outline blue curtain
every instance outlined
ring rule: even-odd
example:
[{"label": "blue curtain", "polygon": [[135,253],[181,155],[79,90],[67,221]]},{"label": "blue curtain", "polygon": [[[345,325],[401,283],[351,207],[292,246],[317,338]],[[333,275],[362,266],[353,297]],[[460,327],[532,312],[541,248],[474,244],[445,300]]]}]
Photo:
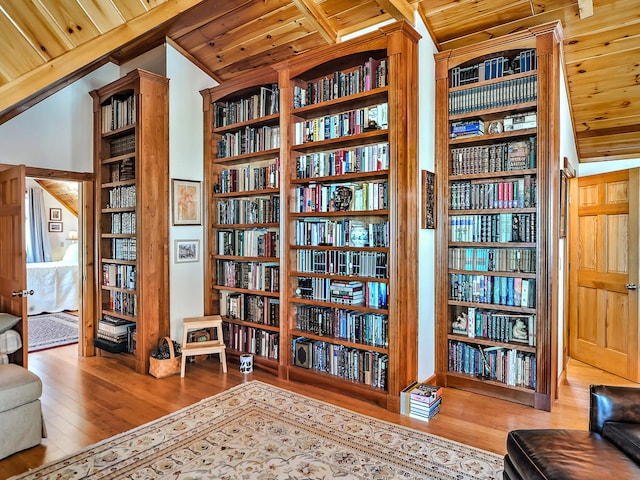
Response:
[{"label": "blue curtain", "polygon": [[27,263],[40,262],[48,262],[52,261],[50,240],[47,231],[47,218],[45,212],[43,193],[41,189],[30,187],[28,189],[28,222],[26,231],[27,243]]}]

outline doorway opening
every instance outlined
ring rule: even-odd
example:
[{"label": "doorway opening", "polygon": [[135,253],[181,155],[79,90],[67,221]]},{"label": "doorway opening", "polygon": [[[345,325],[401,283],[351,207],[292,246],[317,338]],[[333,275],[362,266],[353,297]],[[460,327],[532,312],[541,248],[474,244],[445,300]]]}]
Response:
[{"label": "doorway opening", "polygon": [[81,182],[70,180],[61,180],[48,178],[26,177],[25,212],[25,228],[27,287],[29,294],[27,298],[28,331],[27,340],[28,353],[79,342],[82,295],[81,297],[81,263],[78,232],[82,230],[79,215],[79,194]]}]

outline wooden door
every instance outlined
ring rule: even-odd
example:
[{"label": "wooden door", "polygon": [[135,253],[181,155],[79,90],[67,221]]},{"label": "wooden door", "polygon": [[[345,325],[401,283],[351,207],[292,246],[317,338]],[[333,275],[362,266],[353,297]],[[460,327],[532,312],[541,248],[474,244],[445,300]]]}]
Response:
[{"label": "wooden door", "polygon": [[22,317],[22,321],[14,328],[22,334],[23,347],[13,354],[13,362],[27,367],[27,340],[28,336],[27,327],[27,301],[24,295],[26,288],[26,252],[24,235],[25,201],[25,171],[24,166],[0,166],[0,311]]},{"label": "wooden door", "polygon": [[639,381],[638,356],[638,308],[637,291],[634,286],[638,284],[638,206],[639,170],[635,169],[578,178],[577,191],[577,210],[573,226],[577,227],[577,245],[573,245],[571,256],[571,275],[570,356],[576,359],[633,381]]}]

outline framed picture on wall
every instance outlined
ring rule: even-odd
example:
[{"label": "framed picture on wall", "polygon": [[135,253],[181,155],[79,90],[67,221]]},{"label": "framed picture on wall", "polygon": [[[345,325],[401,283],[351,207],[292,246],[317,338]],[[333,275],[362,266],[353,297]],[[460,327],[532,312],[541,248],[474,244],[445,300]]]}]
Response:
[{"label": "framed picture on wall", "polygon": [[172,179],[172,211],[173,225],[202,225],[201,214],[202,209],[201,202],[201,181],[196,181]]},{"label": "framed picture on wall", "polygon": [[175,240],[175,263],[199,262],[200,251],[199,240]]},{"label": "framed picture on wall", "polygon": [[48,231],[51,232],[62,232],[63,230],[63,223],[61,222],[48,222]]},{"label": "framed picture on wall", "polygon": [[422,228],[427,229],[435,229],[436,225],[435,206],[436,208],[435,173],[424,170],[422,172]]},{"label": "framed picture on wall", "polygon": [[49,220],[51,221],[58,222],[62,220],[62,213],[61,208],[50,208],[49,211]]}]

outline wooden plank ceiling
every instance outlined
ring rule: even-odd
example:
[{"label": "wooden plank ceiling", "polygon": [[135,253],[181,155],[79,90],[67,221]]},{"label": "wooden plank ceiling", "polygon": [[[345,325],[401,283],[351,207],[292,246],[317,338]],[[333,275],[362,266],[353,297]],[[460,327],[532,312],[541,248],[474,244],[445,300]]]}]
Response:
[{"label": "wooden plank ceiling", "polygon": [[439,50],[461,46],[551,21],[560,20],[564,28],[564,62],[571,112],[574,121],[580,162],[640,157],[640,0],[292,0],[0,0],[0,113],[0,124],[107,61],[124,62],[166,41],[170,42],[219,82],[227,82],[240,74],[299,54],[317,46],[340,41],[345,35],[385,21],[405,19],[412,23],[416,10],[426,24]]}]

